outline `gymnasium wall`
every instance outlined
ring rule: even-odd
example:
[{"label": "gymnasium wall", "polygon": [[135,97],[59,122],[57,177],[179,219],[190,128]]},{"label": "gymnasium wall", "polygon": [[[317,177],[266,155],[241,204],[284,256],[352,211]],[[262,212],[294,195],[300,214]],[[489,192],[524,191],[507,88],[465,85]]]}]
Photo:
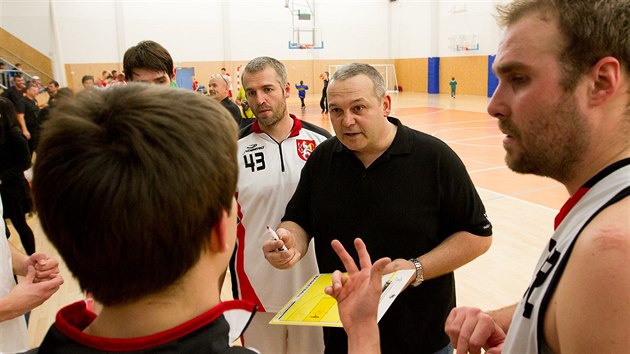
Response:
[{"label": "gymnasium wall", "polygon": [[[309,91],[307,91],[307,98],[312,95],[320,96],[323,88],[323,81],[318,77],[322,72],[329,71],[329,65],[337,65],[350,62],[362,62],[370,64],[394,64],[394,60],[385,59],[381,60],[375,59],[357,59],[331,60],[282,60],[288,71],[288,79],[294,89],[294,84],[302,80],[309,86]],[[236,80],[236,70],[239,65],[242,69],[247,64],[248,60],[236,60],[234,61],[185,61],[179,62],[180,67],[191,67],[195,68],[195,76],[199,83],[207,86],[211,74],[219,73],[222,67],[229,68],[232,78],[234,87]],[[102,70],[122,70],[122,63],[112,63],[66,64],[67,80],[68,86],[76,91],[82,89],[81,80],[82,76],[86,74],[92,75],[96,77],[99,76]]]},{"label": "gymnasium wall", "polygon": [[[395,63],[400,86],[409,91],[426,92],[426,68],[421,67],[428,56],[455,57],[454,67],[477,68],[479,59],[495,52],[500,33],[491,14],[497,1],[471,1],[454,3],[446,0],[421,1],[413,0],[310,0],[313,13],[312,25],[320,28],[325,49],[319,50],[293,50],[288,48],[292,25],[303,25],[300,21],[293,18],[284,0],[258,0],[203,1],[103,0],[69,1],[49,0],[45,1],[0,1],[0,25],[58,62],[65,73],[57,76],[67,78],[68,86],[75,86],[83,74],[99,75],[101,70],[119,68],[124,51],[141,40],[152,39],[162,43],[171,53],[177,66],[195,66],[199,82],[205,82],[209,74],[224,66],[233,72],[237,66],[256,56],[265,55],[273,56],[295,67],[296,75],[319,90],[321,84],[318,75],[331,64],[338,64],[352,60],[376,63]],[[478,34],[480,50],[467,52],[453,50],[452,39],[455,35]],[[476,71],[459,74],[466,84],[458,87],[463,94],[485,94],[481,88],[466,82],[477,83]],[[289,0],[296,7],[305,1]]]}]

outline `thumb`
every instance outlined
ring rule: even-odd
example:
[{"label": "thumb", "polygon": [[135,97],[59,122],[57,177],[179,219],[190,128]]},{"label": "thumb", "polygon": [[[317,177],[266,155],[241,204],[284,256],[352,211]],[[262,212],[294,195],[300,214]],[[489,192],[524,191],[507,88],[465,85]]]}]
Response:
[{"label": "thumb", "polygon": [[380,283],[381,277],[382,279],[383,272],[386,266],[391,263],[391,259],[387,257],[385,257],[376,261],[373,265],[371,269],[371,280],[373,281],[378,280]]},{"label": "thumb", "polygon": [[25,278],[28,283],[33,283],[35,278],[36,273],[35,268],[31,265],[29,265],[27,271]]}]

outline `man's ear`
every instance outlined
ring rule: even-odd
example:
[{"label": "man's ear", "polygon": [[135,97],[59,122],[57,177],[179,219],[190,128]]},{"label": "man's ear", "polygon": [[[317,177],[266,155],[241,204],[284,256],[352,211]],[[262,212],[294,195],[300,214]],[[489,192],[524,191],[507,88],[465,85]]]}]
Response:
[{"label": "man's ear", "polygon": [[622,80],[621,65],[617,59],[613,57],[604,57],[597,62],[589,71],[588,78],[590,80],[588,94],[588,101],[591,106],[598,106],[606,102],[615,96],[620,88],[620,85]]},{"label": "man's ear", "polygon": [[228,224],[229,220],[228,216],[227,211],[223,210],[220,218],[215,224],[212,230],[211,234],[210,245],[210,249],[215,252],[222,252],[229,251],[230,247],[229,238],[227,234],[228,230]]},{"label": "man's ear", "polygon": [[285,98],[289,98],[290,96],[290,92],[291,86],[289,82],[286,82],[284,90],[285,90]]},{"label": "man's ear", "polygon": [[175,81],[176,77],[176,73],[177,69],[175,68],[173,68],[172,76],[171,77],[171,81]]},{"label": "man's ear", "polygon": [[382,100],[384,117],[390,116],[389,115],[391,111],[391,96],[386,93],[383,97]]}]

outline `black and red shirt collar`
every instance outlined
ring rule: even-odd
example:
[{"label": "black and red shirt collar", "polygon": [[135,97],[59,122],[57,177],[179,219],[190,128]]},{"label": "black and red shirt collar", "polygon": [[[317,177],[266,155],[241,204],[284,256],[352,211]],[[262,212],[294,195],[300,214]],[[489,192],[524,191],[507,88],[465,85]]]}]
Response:
[{"label": "black and red shirt collar", "polygon": [[618,161],[605,168],[589,180],[572,195],[562,207],[555,218],[554,225],[554,229],[558,229],[557,228],[572,209],[592,187],[604,178],[617,170],[630,164],[630,158],[626,158]]},{"label": "black and red shirt collar", "polygon": [[135,351],[144,350],[174,341],[198,330],[210,324],[223,314],[230,325],[230,335],[235,337],[230,339],[230,343],[242,334],[256,312],[256,305],[245,301],[234,300],[220,303],[206,312],[190,320],[170,329],[148,336],[133,338],[108,338],[95,336],[84,333],[83,330],[96,319],[97,315],[87,309],[85,301],[78,301],[61,309],[57,314],[54,326],[62,333],[72,340],[82,345],[104,351],[118,352],[123,351]]},{"label": "black and red shirt collar", "polygon": [[[300,132],[302,128],[302,124],[300,120],[293,114],[289,114],[289,115],[293,120],[293,126],[291,131],[288,137],[293,137],[299,135]],[[259,121],[257,120],[256,119],[252,125],[252,130],[253,132],[258,134],[263,133],[259,125]]]}]

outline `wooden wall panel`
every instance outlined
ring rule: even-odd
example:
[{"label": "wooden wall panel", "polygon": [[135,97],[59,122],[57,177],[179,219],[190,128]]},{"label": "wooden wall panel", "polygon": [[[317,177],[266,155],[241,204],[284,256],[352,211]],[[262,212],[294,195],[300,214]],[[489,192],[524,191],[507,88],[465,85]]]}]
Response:
[{"label": "wooden wall panel", "polygon": [[457,94],[487,96],[487,80],[488,68],[487,70],[488,61],[487,56],[467,56],[465,57],[442,57],[440,60],[440,93],[449,94],[450,90],[449,82],[451,81],[451,77],[455,77],[458,83],[457,88]]},{"label": "wooden wall panel", "polygon": [[428,89],[428,79],[427,75],[428,71],[428,58],[413,58],[411,59],[396,59],[395,64],[396,72],[399,85],[403,87],[403,91],[418,92],[422,92],[426,93]]},{"label": "wooden wall panel", "polygon": [[22,63],[22,69],[31,75],[38,75],[42,77],[42,80],[46,85],[52,76],[52,62],[50,58],[44,54],[40,52],[2,28],[0,28],[0,55],[11,61],[16,61]]}]

